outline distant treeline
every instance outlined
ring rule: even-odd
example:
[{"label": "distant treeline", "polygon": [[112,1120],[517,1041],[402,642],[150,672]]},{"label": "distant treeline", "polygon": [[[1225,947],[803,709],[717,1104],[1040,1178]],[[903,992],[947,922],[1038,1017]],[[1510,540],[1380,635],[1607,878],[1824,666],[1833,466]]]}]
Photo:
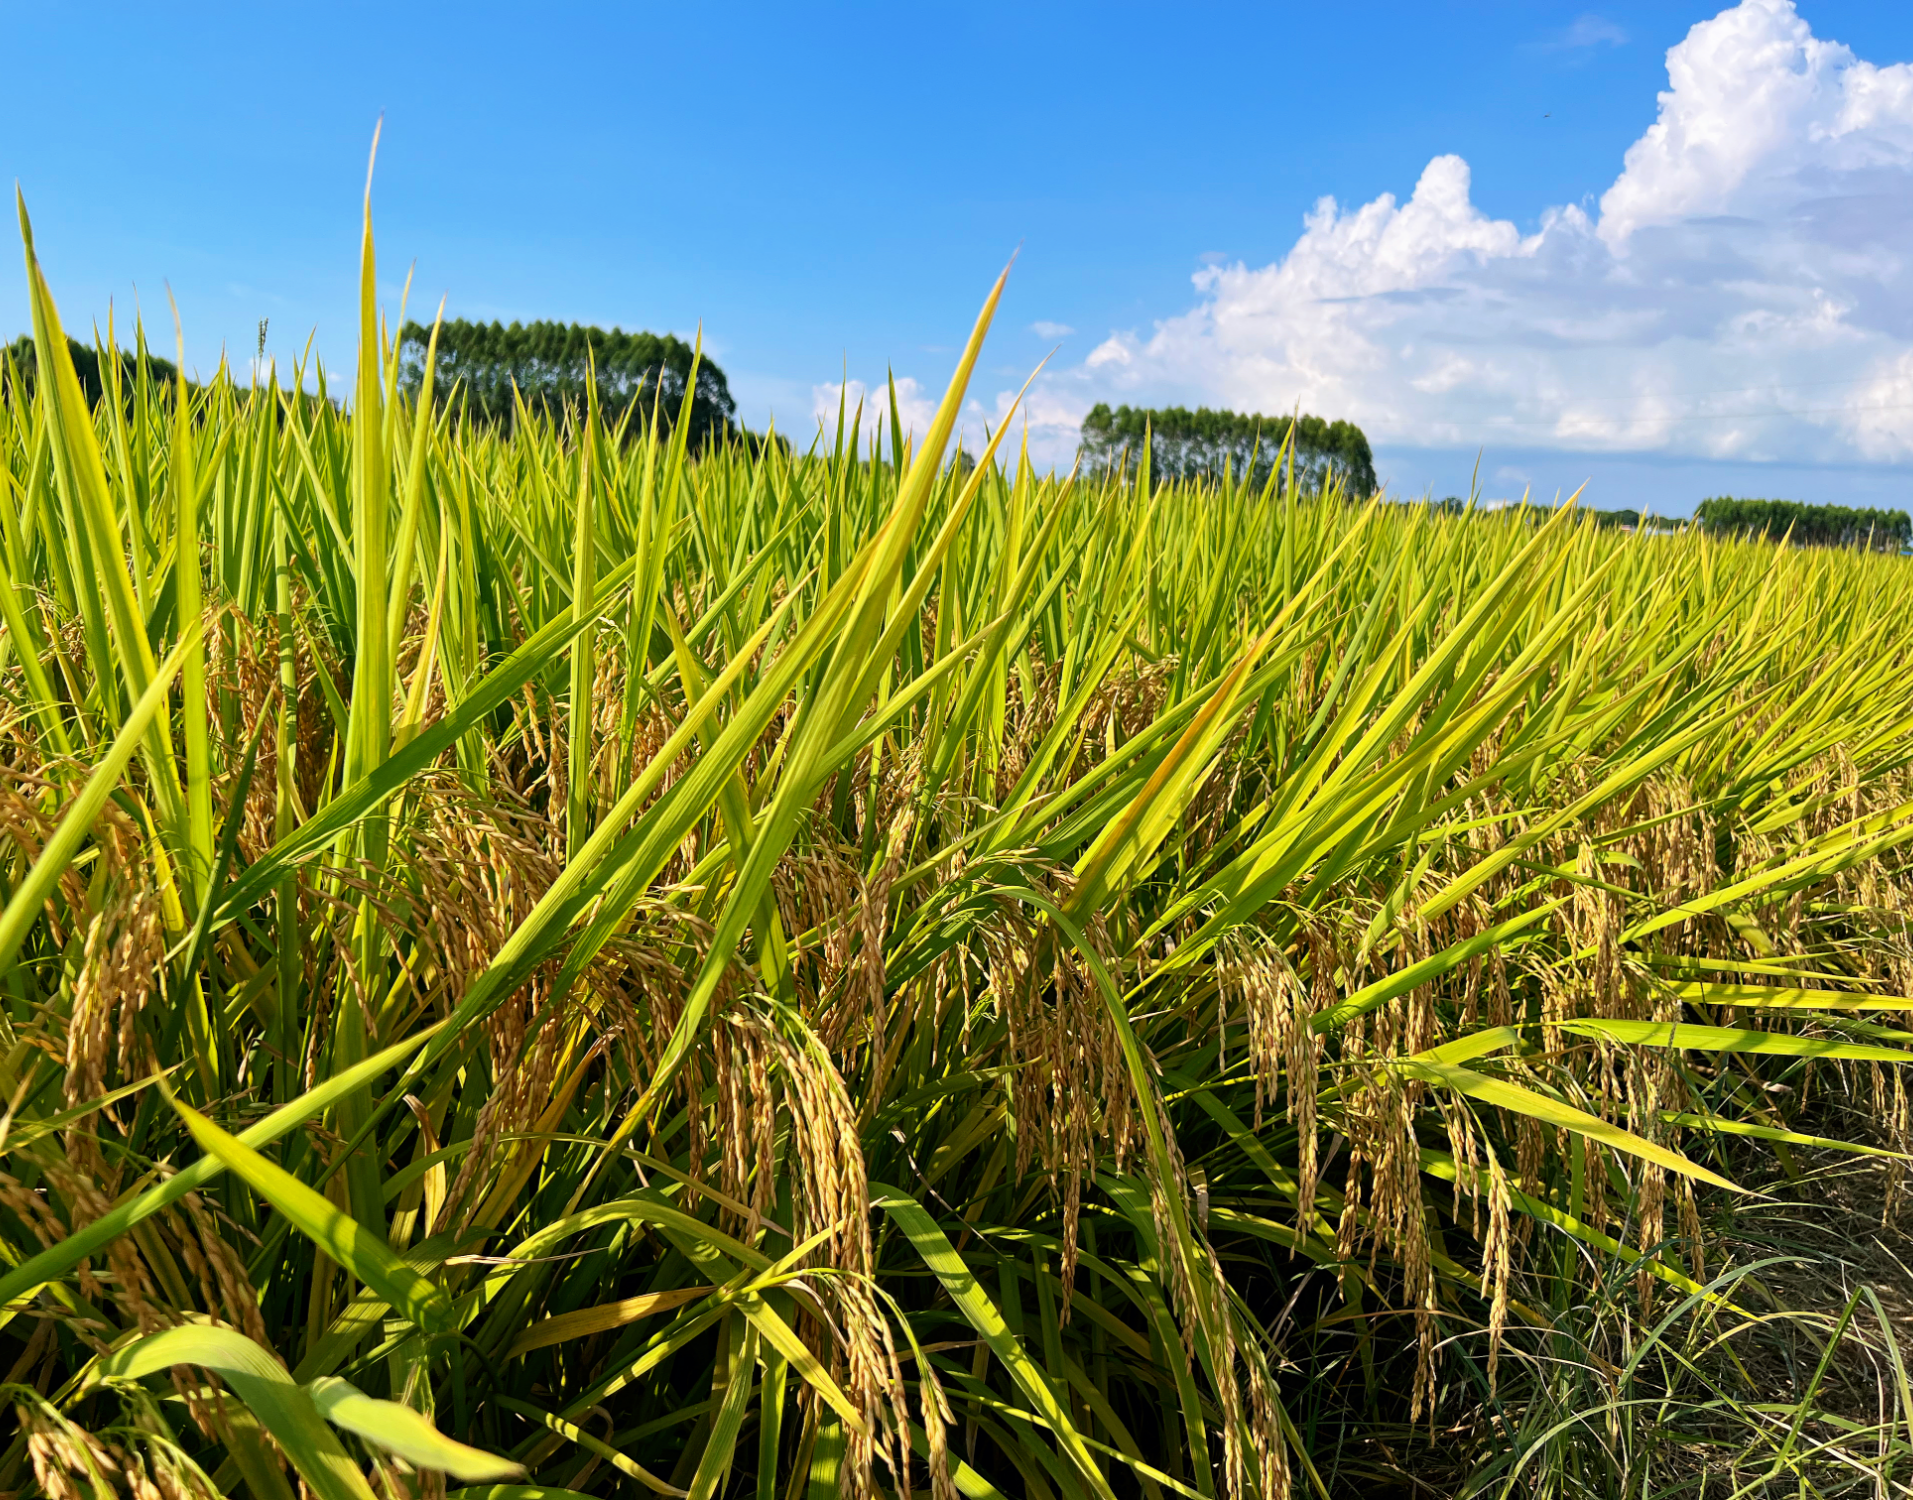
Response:
[{"label": "distant treeline", "polygon": [[1208,409],[1111,407],[1098,403],[1082,422],[1080,454],[1086,471],[1103,472],[1127,460],[1133,465],[1140,458],[1145,440],[1149,442],[1152,474],[1162,479],[1220,478],[1226,470],[1238,478],[1266,483],[1294,427],[1294,471],[1298,490],[1320,490],[1333,480],[1349,494],[1366,499],[1379,488],[1369,444],[1361,429],[1349,422],[1304,415],[1297,419]]},{"label": "distant treeline", "polygon": [[1901,551],[1913,542],[1913,526],[1907,511],[1806,504],[1795,501],[1717,497],[1704,500],[1695,511],[1694,520],[1709,531],[1777,539],[1789,536],[1796,544],[1870,548],[1885,551]]},{"label": "distant treeline", "polygon": [[1604,528],[1637,529],[1642,525],[1643,520],[1642,513],[1634,509],[1602,510],[1586,506],[1582,512],[1593,520],[1597,526]]},{"label": "distant treeline", "polygon": [[[509,426],[515,422],[519,397],[527,408],[556,413],[585,406],[594,382],[599,409],[614,423],[635,405],[647,416],[656,403],[667,427],[675,427],[696,364],[689,442],[694,449],[735,434],[735,406],[724,373],[707,355],[697,361],[692,346],[673,336],[544,321],[505,324],[454,320],[439,327],[434,385],[441,394],[459,388],[459,403],[468,418]],[[420,387],[431,327],[408,321],[401,331],[401,387],[414,395]]]},{"label": "distant treeline", "polygon": [[[1907,511],[1820,505],[1789,501],[1716,497],[1701,502],[1690,522],[1625,509],[1606,511],[1582,504],[1576,512],[1599,527],[1671,531],[1691,524],[1716,534],[1779,540],[1790,536],[1794,544],[1863,548],[1896,553],[1913,546],[1913,524]],[[1489,507],[1472,506],[1460,496],[1428,501],[1433,510],[1455,514],[1498,513],[1508,508],[1498,503]],[[1547,517],[1550,506],[1530,506],[1528,513],[1536,519]]]},{"label": "distant treeline", "polygon": [[[1680,524],[1633,509],[1603,510],[1583,504],[1576,507],[1578,516],[1604,529],[1637,529],[1645,524],[1651,528],[1670,529]],[[1458,496],[1450,496],[1427,502],[1433,510],[1447,514],[1496,513],[1506,511],[1507,507],[1497,502],[1493,507],[1471,506],[1470,502]],[[1552,507],[1532,504],[1528,509],[1532,516],[1543,519]]]},{"label": "distant treeline", "polygon": [[[67,342],[79,382],[90,405],[97,405],[106,392],[106,376],[110,369],[110,362],[103,367],[100,351],[94,346],[69,337]],[[25,393],[33,392],[37,380],[38,362],[32,336],[23,334],[6,347],[0,362],[0,387],[17,376]],[[134,351],[117,350],[120,367],[120,388],[123,394],[130,394],[138,378],[138,356]],[[147,359],[149,377],[155,386],[170,383],[178,372],[173,362],[149,355]]]}]

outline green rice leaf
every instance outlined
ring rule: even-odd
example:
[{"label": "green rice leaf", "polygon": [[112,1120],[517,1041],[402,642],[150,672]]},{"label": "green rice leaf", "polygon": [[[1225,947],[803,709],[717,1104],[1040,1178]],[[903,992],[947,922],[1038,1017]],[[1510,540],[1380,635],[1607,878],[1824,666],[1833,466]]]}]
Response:
[{"label": "green rice leaf", "polygon": [[0,912],[0,974],[11,967],[28,932],[81,849],[130,762],[163,709],[173,680],[197,635],[196,627],[166,658],[127,715],[106,754],[94,768],[80,792],[64,810],[58,826]]},{"label": "green rice leaf", "polygon": [[1045,1375],[1008,1328],[1002,1316],[941,1229],[915,1199],[897,1189],[872,1182],[872,1203],[897,1225],[925,1265],[936,1276],[965,1320],[976,1330],[1026,1398],[1049,1425],[1091,1492],[1113,1500],[1112,1491]]},{"label": "green rice leaf", "polygon": [[328,1376],[313,1380],[307,1388],[320,1414],[334,1424],[419,1468],[440,1471],[462,1481],[475,1482],[506,1479],[522,1473],[523,1466],[445,1437],[422,1413],[398,1403],[369,1397],[345,1380]]},{"label": "green rice leaf", "polygon": [[323,1419],[309,1391],[293,1381],[277,1358],[240,1333],[221,1327],[190,1325],[139,1336],[99,1361],[97,1372],[104,1379],[138,1380],[178,1364],[207,1369],[224,1380],[260,1421],[320,1500],[374,1500],[373,1492]]},{"label": "green rice leaf", "polygon": [[[0,1308],[71,1272],[82,1261],[102,1250],[111,1240],[204,1185],[225,1169],[225,1161],[210,1153],[160,1183],[146,1189],[0,1277]],[[239,1145],[254,1148],[276,1141],[308,1121],[317,1118],[349,1092],[382,1075],[427,1042],[438,1028],[428,1028],[396,1043],[359,1064],[332,1077],[234,1137]]]},{"label": "green rice leaf", "polygon": [[176,1098],[172,1102],[200,1146],[265,1199],[298,1230],[420,1328],[430,1332],[449,1332],[453,1321],[451,1301],[443,1288],[410,1266],[377,1237],[313,1189]]}]

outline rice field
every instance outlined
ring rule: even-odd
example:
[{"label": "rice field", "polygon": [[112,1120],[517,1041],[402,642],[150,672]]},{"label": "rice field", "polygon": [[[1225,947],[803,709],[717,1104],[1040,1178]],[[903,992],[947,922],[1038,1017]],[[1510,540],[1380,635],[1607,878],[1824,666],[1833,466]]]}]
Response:
[{"label": "rice field", "polygon": [[1904,1082],[1913,994],[1913,591],[1905,558],[1602,530],[1570,510],[1462,516],[1281,483],[1154,484],[1144,466],[1085,479],[1035,472],[1009,423],[951,463],[957,416],[1003,284],[991,292],[929,432],[899,435],[892,410],[848,412],[813,444],[686,451],[688,423],[523,411],[509,431],[465,420],[456,388],[405,398],[379,307],[368,204],[358,361],[344,385],[314,367],[161,385],[141,362],[89,409],[21,209],[39,369],[0,397],[0,1029],[0,1367],[16,1426],[0,1457],[0,1491],[54,1497],[568,1500],[571,1495],[1092,1497],[1890,1495],[1913,1481],[1913,1404],[1897,1335],[1909,1288],[1811,1268],[1786,1227],[1840,1182],[1891,1227],[1912,1130]]}]

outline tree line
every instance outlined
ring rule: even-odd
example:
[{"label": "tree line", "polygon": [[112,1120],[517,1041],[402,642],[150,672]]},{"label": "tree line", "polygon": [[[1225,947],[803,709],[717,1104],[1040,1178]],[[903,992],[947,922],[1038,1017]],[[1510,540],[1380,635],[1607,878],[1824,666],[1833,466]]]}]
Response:
[{"label": "tree line", "polygon": [[1696,508],[1694,520],[1708,530],[1733,535],[1779,539],[1789,536],[1795,544],[1852,547],[1898,552],[1913,544],[1913,524],[1907,511],[1810,504],[1788,500],[1746,499],[1725,496],[1706,499]]},{"label": "tree line", "polygon": [[[443,393],[458,388],[460,405],[468,418],[510,427],[521,407],[555,413],[583,407],[594,391],[600,410],[616,422],[635,406],[647,416],[655,405],[668,429],[676,427],[687,388],[692,388],[690,445],[696,449],[736,434],[735,405],[724,373],[715,362],[675,336],[546,321],[504,324],[453,320],[438,326],[434,387]],[[432,327],[408,321],[400,333],[400,384],[411,395],[420,389]]]},{"label": "tree line", "polygon": [[1321,490],[1333,482],[1350,494],[1365,498],[1379,490],[1369,442],[1354,423],[1315,416],[1278,417],[1211,409],[1115,407],[1100,402],[1083,419],[1079,452],[1085,471],[1104,472],[1125,462],[1137,463],[1147,442],[1152,474],[1166,480],[1218,479],[1226,472],[1257,484],[1267,483],[1277,464],[1288,465],[1282,449],[1294,433],[1293,467],[1298,490]]},{"label": "tree line", "polygon": [[[110,360],[103,359],[101,349],[68,336],[67,343],[76,374],[89,405],[97,405],[106,393]],[[32,394],[37,380],[38,362],[32,335],[23,334],[6,346],[0,362],[0,390],[13,379],[19,379],[23,393]],[[120,366],[118,383],[121,391],[130,396],[138,380],[140,353],[119,348],[116,352]],[[177,367],[170,361],[149,354],[144,355],[150,380],[157,387],[171,382],[177,376]]]}]

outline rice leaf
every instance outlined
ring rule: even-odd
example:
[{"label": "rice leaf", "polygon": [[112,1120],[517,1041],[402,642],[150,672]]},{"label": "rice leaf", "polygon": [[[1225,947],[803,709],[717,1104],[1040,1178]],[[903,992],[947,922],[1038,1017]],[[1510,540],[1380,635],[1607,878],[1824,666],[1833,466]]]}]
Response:
[{"label": "rice leaf", "polygon": [[139,1336],[100,1360],[96,1372],[103,1379],[139,1380],[175,1365],[191,1365],[211,1371],[227,1383],[265,1427],[319,1500],[373,1500],[373,1492],[329,1428],[308,1390],[294,1382],[276,1358],[239,1332],[219,1327],[191,1325]]},{"label": "rice leaf", "polygon": [[1405,1076],[1438,1084],[1482,1103],[1514,1111],[1668,1169],[1688,1178],[1737,1193],[1745,1191],[1729,1180],[1675,1152],[1581,1110],[1515,1084],[1453,1065],[1403,1058],[1392,1065]]},{"label": "rice leaf", "polygon": [[319,1413],[336,1426],[346,1429],[379,1449],[394,1454],[418,1468],[439,1471],[466,1482],[501,1480],[523,1473],[523,1466],[446,1438],[418,1411],[398,1403],[369,1397],[345,1380],[325,1375],[306,1386]]},{"label": "rice leaf", "polygon": [[426,1332],[449,1332],[453,1321],[451,1301],[443,1288],[410,1266],[379,1239],[313,1189],[176,1098],[172,1102],[200,1146],[266,1200],[297,1229],[388,1302],[390,1306]]}]

